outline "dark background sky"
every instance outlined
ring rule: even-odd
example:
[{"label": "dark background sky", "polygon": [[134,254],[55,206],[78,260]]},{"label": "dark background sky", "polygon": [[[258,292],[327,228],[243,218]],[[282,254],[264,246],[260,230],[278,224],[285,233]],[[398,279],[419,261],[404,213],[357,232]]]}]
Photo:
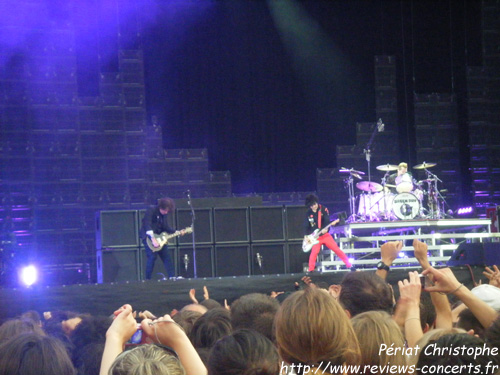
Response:
[{"label": "dark background sky", "polygon": [[315,168],[336,168],[335,145],[355,144],[355,122],[376,122],[374,88],[374,55],[396,55],[398,66],[398,80],[401,127],[412,129],[411,103],[413,93],[458,92],[464,87],[465,65],[481,65],[480,20],[480,1],[254,1],[244,0],[216,1],[200,0],[188,2],[158,2],[157,15],[144,27],[142,41],[145,55],[148,114],[157,116],[165,130],[164,143],[167,148],[208,148],[211,170],[231,170],[234,193],[294,191],[315,190]]}]

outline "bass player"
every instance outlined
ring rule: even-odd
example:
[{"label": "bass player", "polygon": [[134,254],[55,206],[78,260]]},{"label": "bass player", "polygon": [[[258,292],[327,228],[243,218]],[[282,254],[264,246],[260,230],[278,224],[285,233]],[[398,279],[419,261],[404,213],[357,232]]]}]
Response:
[{"label": "bass player", "polygon": [[[159,245],[155,236],[160,234],[163,232],[170,234],[176,233],[176,231],[169,226],[167,219],[167,215],[175,210],[175,202],[170,198],[165,197],[158,200],[158,205],[148,208],[142,221],[142,226],[140,230],[140,236],[145,247],[147,257],[147,261],[145,275],[145,279],[149,280],[151,278],[156,259],[159,255],[163,263],[169,279],[175,276],[174,269],[169,252],[167,243],[164,244],[159,251],[152,251],[148,244],[148,237],[154,247],[158,247]],[[179,235],[183,235],[187,232],[184,229],[179,231]]]},{"label": "bass player", "polygon": [[333,251],[345,264],[349,268],[353,271],[355,270],[345,253],[339,248],[332,236],[328,233],[328,229],[331,225],[335,225],[334,223],[330,223],[330,216],[327,208],[319,204],[319,198],[314,194],[308,194],[305,199],[305,205],[309,208],[306,214],[304,225],[305,231],[304,244],[311,241],[314,241],[314,233],[317,229],[319,237],[316,239],[317,243],[312,246],[309,258],[309,264],[308,271],[311,272],[315,271],[316,260],[322,245],[324,245]]}]

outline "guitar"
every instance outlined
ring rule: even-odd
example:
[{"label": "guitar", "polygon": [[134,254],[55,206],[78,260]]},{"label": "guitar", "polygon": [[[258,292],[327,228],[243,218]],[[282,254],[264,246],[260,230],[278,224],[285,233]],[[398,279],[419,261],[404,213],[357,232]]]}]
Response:
[{"label": "guitar", "polygon": [[312,247],[318,243],[319,243],[318,239],[321,235],[320,232],[327,229],[331,226],[335,225],[336,224],[341,220],[337,219],[332,222],[323,228],[321,229],[317,229],[311,234],[305,237],[303,241],[302,248],[303,252],[309,252],[312,248]]},{"label": "guitar", "polygon": [[[158,247],[155,247],[152,242],[151,238],[148,235],[147,240],[147,244],[151,251],[156,252],[160,251],[164,245],[168,242],[168,240],[176,237],[180,235],[181,235],[181,231],[177,231],[169,235],[167,232],[163,232],[159,234],[153,234],[154,238],[155,238],[159,245]],[[192,227],[186,227],[184,230],[186,234],[190,233],[194,232],[193,231]]]}]

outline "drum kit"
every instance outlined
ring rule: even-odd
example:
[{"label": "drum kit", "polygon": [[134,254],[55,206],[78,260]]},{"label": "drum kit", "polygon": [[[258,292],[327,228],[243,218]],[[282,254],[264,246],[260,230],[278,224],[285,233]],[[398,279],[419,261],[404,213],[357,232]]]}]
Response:
[{"label": "drum kit", "polygon": [[[413,178],[411,174],[407,172],[406,168],[399,170],[397,165],[388,164],[377,166],[377,170],[385,173],[380,183],[363,180],[364,172],[352,169],[342,168],[338,171],[349,175],[344,181],[349,192],[349,199],[351,214],[349,222],[425,219],[442,219],[445,214],[444,206],[446,202],[438,188],[438,184],[443,182],[428,169],[435,167],[436,163],[425,163],[413,166],[414,170],[425,172],[425,179],[418,181]],[[354,193],[354,180],[359,180],[355,185],[361,192],[357,197]],[[356,200],[358,205],[356,210]]]}]

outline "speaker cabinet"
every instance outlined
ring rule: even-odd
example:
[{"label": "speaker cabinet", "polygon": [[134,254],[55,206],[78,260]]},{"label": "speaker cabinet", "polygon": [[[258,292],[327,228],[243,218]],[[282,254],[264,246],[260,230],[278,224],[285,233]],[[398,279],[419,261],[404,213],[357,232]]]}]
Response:
[{"label": "speaker cabinet", "polygon": [[249,225],[248,208],[214,208],[214,232],[215,242],[218,244],[224,243],[245,242],[249,242]]},{"label": "speaker cabinet", "polygon": [[[213,277],[215,273],[214,271],[213,252],[213,246],[200,245],[202,246],[196,246],[196,270],[198,278],[209,277]],[[187,246],[178,248],[178,257],[177,261],[178,267],[178,275],[187,278],[194,278],[194,263],[193,248]]]},{"label": "speaker cabinet", "polygon": [[[195,224],[194,233],[178,237],[178,241],[179,245],[186,245],[192,243],[192,236],[194,236],[196,244],[213,244],[213,227],[212,208],[201,208],[194,210],[195,214]],[[177,229],[182,229],[192,225],[191,209],[177,209]]]},{"label": "speaker cabinet", "polygon": [[249,251],[249,245],[240,244],[242,245],[225,245],[215,246],[216,276],[233,276],[248,275],[250,274]]},{"label": "speaker cabinet", "polygon": [[451,256],[447,263],[448,266],[461,266],[465,265],[476,266],[490,266],[496,264],[496,265],[500,264],[500,243],[496,242],[486,242],[482,243],[461,243]]},{"label": "speaker cabinet", "polygon": [[137,247],[139,245],[138,224],[138,215],[137,210],[117,210],[113,211],[100,211],[96,212],[96,249]]},{"label": "speaker cabinet", "polygon": [[286,272],[285,263],[285,253],[286,245],[283,243],[260,243],[251,245],[251,267],[252,275],[273,274],[282,274]]},{"label": "speaker cabinet", "polygon": [[139,281],[139,261],[138,248],[130,248],[127,249],[98,250],[96,254],[97,272],[97,279],[98,283],[122,282],[127,281]]},{"label": "speaker cabinet", "polygon": [[254,242],[281,241],[285,241],[284,230],[284,217],[283,213],[284,211],[283,206],[276,206],[274,207],[251,207],[250,210],[251,234],[251,241]]},{"label": "speaker cabinet", "polygon": [[288,246],[288,273],[302,273],[307,271],[307,265],[309,258],[309,253],[304,253],[302,249],[302,242],[289,242],[287,246]]},{"label": "speaker cabinet", "polygon": [[306,213],[308,208],[304,206],[285,206],[286,228],[286,239],[289,241],[298,241],[303,239],[304,235],[304,222],[306,217]]},{"label": "speaker cabinet", "polygon": [[[151,279],[154,280],[161,280],[168,277],[167,271],[164,266],[163,262],[159,256],[156,257]],[[143,245],[139,250],[140,266],[139,274],[140,276],[140,280],[145,280],[145,273],[147,262],[147,257],[146,252]],[[178,267],[176,262],[177,258],[177,247],[169,245],[168,249],[170,257],[173,267],[175,275],[178,275]]]}]

